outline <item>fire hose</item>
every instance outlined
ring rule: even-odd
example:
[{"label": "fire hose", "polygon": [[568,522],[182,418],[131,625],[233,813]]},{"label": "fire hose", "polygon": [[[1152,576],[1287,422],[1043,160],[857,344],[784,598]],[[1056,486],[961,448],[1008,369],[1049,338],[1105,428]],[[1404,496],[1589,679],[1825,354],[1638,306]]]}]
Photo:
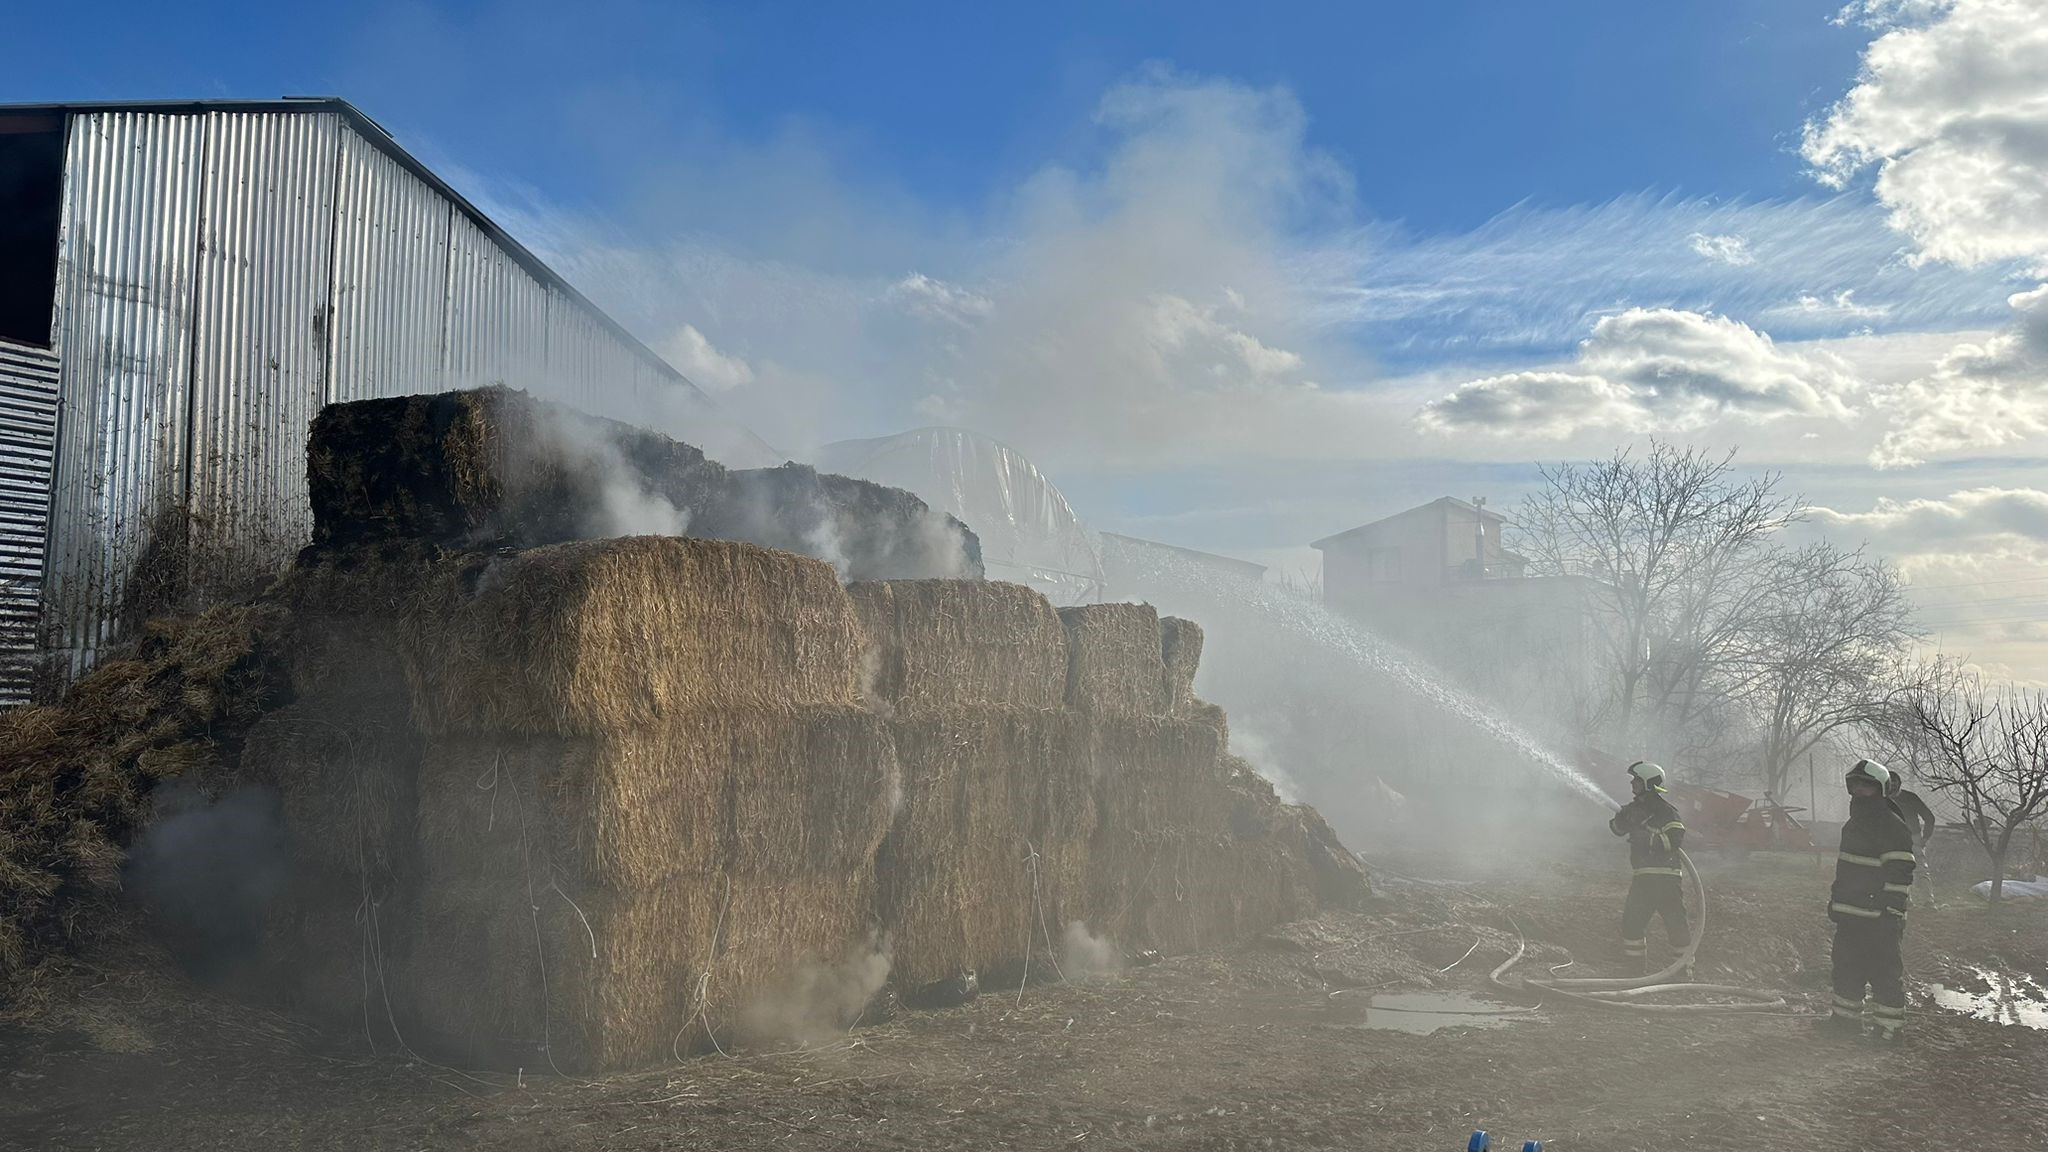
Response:
[{"label": "fire hose", "polygon": [[[1601,978],[1523,977],[1512,983],[1504,975],[1525,957],[1528,942],[1510,912],[1507,917],[1519,936],[1516,950],[1488,976],[1493,984],[1508,991],[1540,993],[1605,1008],[1654,1013],[1745,1013],[1789,1011],[1789,1005],[1781,994],[1732,985],[1671,979],[1689,970],[1707,928],[1707,903],[1704,882],[1688,854],[1678,853],[1693,884],[1699,911],[1699,928],[1674,962],[1659,972],[1635,978]],[[1641,998],[1675,992],[1733,997],[1740,1002],[1680,1003],[1641,1003]]]}]

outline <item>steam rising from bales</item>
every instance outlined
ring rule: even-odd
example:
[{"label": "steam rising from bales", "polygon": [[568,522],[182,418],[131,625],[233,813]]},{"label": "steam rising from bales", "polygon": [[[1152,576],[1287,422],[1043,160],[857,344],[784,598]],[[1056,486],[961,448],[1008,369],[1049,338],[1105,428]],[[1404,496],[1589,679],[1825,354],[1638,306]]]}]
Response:
[{"label": "steam rising from bales", "polygon": [[242,786],[212,801],[192,785],[173,781],[157,795],[158,817],[132,847],[122,873],[124,889],[143,907],[195,977],[210,981],[232,976],[255,958],[269,908],[284,890],[290,874],[278,795],[267,789]]},{"label": "steam rising from bales", "polygon": [[1060,972],[1069,981],[1082,982],[1105,978],[1122,970],[1122,958],[1111,939],[1091,933],[1083,921],[1075,920],[1067,924],[1062,940]]},{"label": "steam rising from bales", "polygon": [[784,986],[745,1009],[741,1015],[740,1034],[746,1042],[760,1047],[792,1043],[809,1045],[829,1041],[849,1029],[888,982],[892,959],[885,939],[873,937],[837,962],[828,963],[812,959],[799,966]]}]

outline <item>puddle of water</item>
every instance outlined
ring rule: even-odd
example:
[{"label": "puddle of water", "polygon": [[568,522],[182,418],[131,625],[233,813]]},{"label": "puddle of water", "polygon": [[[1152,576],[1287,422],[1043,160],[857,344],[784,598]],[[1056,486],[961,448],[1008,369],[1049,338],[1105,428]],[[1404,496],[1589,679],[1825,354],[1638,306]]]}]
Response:
[{"label": "puddle of water", "polygon": [[1424,1035],[1449,1027],[1496,1028],[1530,1015],[1515,1005],[1458,992],[1391,992],[1350,995],[1333,998],[1331,1011],[1345,1023],[1362,1028],[1388,1030]]},{"label": "puddle of water", "polygon": [[1975,972],[1980,981],[1989,986],[1990,991],[1976,992],[1949,988],[1939,983],[1928,985],[1928,991],[1938,1007],[1982,1020],[2048,1031],[2048,990],[2025,975],[2014,978],[2008,974],[1976,967]]}]

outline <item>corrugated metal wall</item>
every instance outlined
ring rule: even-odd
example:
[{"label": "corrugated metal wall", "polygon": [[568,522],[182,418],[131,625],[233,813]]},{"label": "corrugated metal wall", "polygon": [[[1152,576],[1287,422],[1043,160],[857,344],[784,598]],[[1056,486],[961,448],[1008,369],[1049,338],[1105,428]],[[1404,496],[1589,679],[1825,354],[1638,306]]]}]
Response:
[{"label": "corrugated metal wall", "polygon": [[349,131],[342,132],[336,186],[336,214],[332,264],[332,347],[326,400],[332,402],[412,394],[433,386],[441,379],[443,337],[446,325],[450,222],[454,206],[388,154]]},{"label": "corrugated metal wall", "polygon": [[487,237],[466,215],[456,215],[452,224],[447,277],[447,325],[444,346],[445,388],[469,388],[497,385],[533,390],[545,386],[550,306],[550,291]]},{"label": "corrugated metal wall", "polygon": [[200,223],[187,488],[191,513],[189,571],[194,591],[203,599],[242,588],[274,571],[310,537],[311,513],[306,494],[306,436],[327,394],[328,322],[340,118],[335,113],[212,113],[206,114],[205,165]]},{"label": "corrugated metal wall", "polygon": [[159,525],[182,500],[192,344],[191,306],[194,292],[204,121],[198,116],[127,112],[72,117],[67,143],[54,348],[61,362],[59,443],[51,513],[45,619],[47,642],[73,654],[73,672],[112,636],[123,613],[122,595]]},{"label": "corrugated metal wall", "polygon": [[[707,424],[716,417],[691,387],[557,284],[545,281],[426,180],[328,106],[318,110],[77,111],[70,114],[55,348],[61,362],[59,423],[44,605],[45,642],[67,651],[75,675],[135,617],[177,598],[204,598],[283,567],[310,535],[304,439],[322,403],[502,383],[624,417],[645,413],[649,398]],[[690,439],[687,420],[669,429]]]},{"label": "corrugated metal wall", "polygon": [[58,402],[59,368],[57,357],[45,351],[0,341],[0,705],[17,704],[28,700],[35,669],[55,445]]}]

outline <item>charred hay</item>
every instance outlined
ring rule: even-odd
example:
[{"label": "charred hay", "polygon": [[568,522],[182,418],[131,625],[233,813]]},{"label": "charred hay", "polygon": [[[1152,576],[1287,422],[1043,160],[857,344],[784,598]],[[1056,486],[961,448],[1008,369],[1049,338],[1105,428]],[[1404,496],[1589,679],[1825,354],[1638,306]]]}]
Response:
[{"label": "charred hay", "polygon": [[734,471],[665,436],[496,386],[477,390],[329,405],[314,422],[309,447],[309,482],[316,546],[337,547],[377,539],[410,539],[456,549],[521,548],[647,532],[745,541],[826,559],[848,580],[982,576],[979,542],[968,527],[905,491],[791,464],[776,468]]}]

